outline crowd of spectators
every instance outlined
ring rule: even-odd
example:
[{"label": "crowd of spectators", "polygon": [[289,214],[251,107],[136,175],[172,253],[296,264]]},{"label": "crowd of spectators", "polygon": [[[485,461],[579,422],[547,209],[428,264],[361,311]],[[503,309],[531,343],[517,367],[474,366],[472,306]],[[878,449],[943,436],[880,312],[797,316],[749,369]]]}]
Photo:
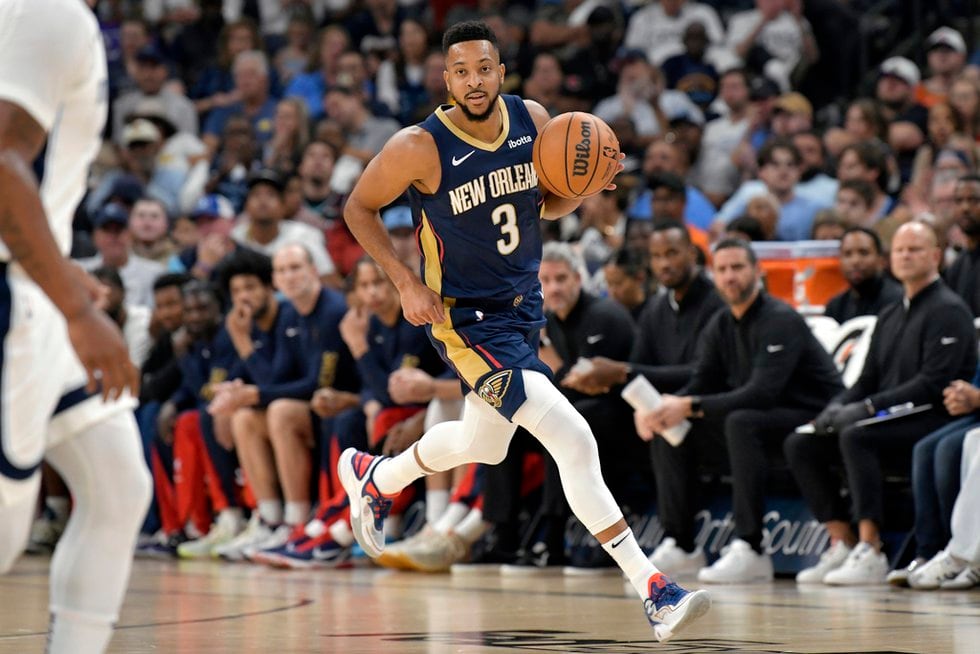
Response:
[{"label": "crowd of spectators", "polygon": [[[970,539],[969,527],[953,534],[963,446],[980,410],[973,319],[980,314],[980,70],[974,48],[954,26],[939,26],[903,56],[887,52],[863,87],[847,58],[859,6],[831,0],[471,1],[347,0],[102,0],[96,7],[109,56],[111,115],[86,197],[76,216],[73,256],[111,290],[104,307],[123,330],[144,379],[138,418],[157,493],[140,548],[145,553],[214,556],[296,567],[342,565],[352,556],[345,497],[334,474],[337,454],[348,445],[398,453],[434,424],[458,418],[463,402],[458,383],[423,334],[401,318],[397,293],[380,268],[366,258],[341,217],[346,197],[364,167],[399,128],[417,123],[447,99],[440,30],[460,20],[480,18],[495,30],[506,71],[503,90],[541,103],[552,114],[590,110],[613,126],[626,157],[617,188],[586,199],[576,213],[546,225],[541,278],[549,320],[541,355],[595,432],[607,481],[622,504],[639,509],[655,502],[667,536],[652,555],[659,568],[712,581],[761,581],[773,577],[761,522],[768,452],[786,460],[809,506],[831,536],[825,557],[800,580],[847,584],[883,582],[890,565],[881,551],[883,465],[911,476],[916,502],[916,560],[891,580],[923,587],[977,582],[976,542],[947,549],[950,538]],[[567,514],[554,465],[532,440],[518,437],[506,464],[429,477],[424,486],[426,528],[386,553],[383,565],[441,571],[465,558],[523,569],[566,563],[586,568],[611,562],[570,560],[563,544]],[[752,241],[839,240],[843,286],[826,311],[839,324],[863,315],[879,315],[860,377],[846,388],[837,362],[801,315],[765,291]],[[737,540],[710,568],[695,536],[692,517],[703,500],[697,474],[706,465],[731,474]],[[56,539],[69,507],[62,489],[51,474],[31,547],[41,552]],[[418,268],[412,213],[402,197],[381,214],[400,258]],[[666,395],[660,410],[633,415],[618,391],[640,373]],[[929,408],[903,421],[895,438],[859,421],[907,404]],[[657,435],[684,418],[695,424],[680,447]],[[814,433],[787,434],[812,421]],[[405,492],[395,515],[414,498]],[[533,520],[520,520],[529,501]]]}]

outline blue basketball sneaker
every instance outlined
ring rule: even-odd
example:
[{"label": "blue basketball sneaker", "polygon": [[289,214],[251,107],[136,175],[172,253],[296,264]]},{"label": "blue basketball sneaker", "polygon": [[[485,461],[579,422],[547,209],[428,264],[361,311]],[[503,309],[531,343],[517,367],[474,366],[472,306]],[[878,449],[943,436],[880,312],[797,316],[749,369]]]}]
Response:
[{"label": "blue basketball sneaker", "polygon": [[341,482],[347,493],[350,503],[351,526],[357,542],[368,556],[375,559],[384,551],[385,543],[383,525],[392,507],[392,498],[384,495],[379,491],[373,479],[373,473],[377,466],[385,457],[375,456],[361,452],[353,448],[348,448],[341,455],[338,462],[338,470]]},{"label": "blue basketball sneaker", "polygon": [[644,607],[649,621],[659,642],[666,642],[691,622],[706,613],[711,605],[710,596],[706,590],[688,591],[682,588],[661,573],[654,573],[648,581],[648,595],[644,602]]},{"label": "blue basketball sneaker", "polygon": [[352,547],[338,544],[332,538],[326,526],[320,520],[314,520],[305,527],[300,534],[281,547],[265,550],[256,554],[252,560],[277,568],[294,569],[338,568],[349,566],[352,553]]}]

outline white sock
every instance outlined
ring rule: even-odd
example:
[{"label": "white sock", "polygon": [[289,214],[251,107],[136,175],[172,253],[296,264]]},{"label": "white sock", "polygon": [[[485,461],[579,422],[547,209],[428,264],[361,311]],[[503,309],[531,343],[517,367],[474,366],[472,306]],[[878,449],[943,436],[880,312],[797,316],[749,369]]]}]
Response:
[{"label": "white sock", "polygon": [[61,523],[65,523],[68,519],[70,510],[70,501],[68,497],[60,496],[48,496],[45,500],[45,507],[50,510],[54,516],[55,520]]},{"label": "white sock", "polygon": [[460,539],[469,544],[475,543],[489,527],[488,523],[484,522],[481,509],[472,509],[452,530]]},{"label": "white sock", "polygon": [[105,651],[112,636],[113,624],[108,618],[104,619],[100,616],[88,615],[73,611],[60,610],[51,616],[50,632],[46,652],[50,654],[101,654]]},{"label": "white sock", "polygon": [[238,507],[230,507],[220,511],[214,523],[228,524],[232,526],[236,531],[240,529],[244,521],[244,517],[242,509]]},{"label": "white sock", "polygon": [[648,584],[650,577],[659,571],[652,564],[639,546],[631,529],[628,527],[601,546],[611,556],[623,571],[642,599],[649,596]]},{"label": "white sock", "polygon": [[345,547],[351,546],[354,542],[354,536],[350,527],[346,520],[337,520],[328,528],[331,538],[338,544]]},{"label": "white sock", "polygon": [[380,492],[385,495],[395,495],[415,481],[427,474],[418,464],[416,460],[416,445],[394,457],[386,459],[378,464],[373,473],[374,482]]},{"label": "white sock", "polygon": [[436,532],[445,534],[450,532],[470,512],[470,508],[466,504],[458,502],[452,502],[446,509],[440,517],[434,522],[430,523]]},{"label": "white sock", "polygon": [[426,523],[431,524],[436,523],[446,510],[449,504],[449,490],[440,489],[438,490],[427,490],[425,499],[426,513]]},{"label": "white sock", "polygon": [[276,526],[282,523],[283,519],[283,508],[282,503],[278,500],[267,500],[259,499],[257,503],[257,509],[260,517],[263,522],[270,526]]},{"label": "white sock", "polygon": [[309,517],[310,507],[310,502],[294,501],[286,501],[283,519],[285,524],[293,526],[305,523]]}]

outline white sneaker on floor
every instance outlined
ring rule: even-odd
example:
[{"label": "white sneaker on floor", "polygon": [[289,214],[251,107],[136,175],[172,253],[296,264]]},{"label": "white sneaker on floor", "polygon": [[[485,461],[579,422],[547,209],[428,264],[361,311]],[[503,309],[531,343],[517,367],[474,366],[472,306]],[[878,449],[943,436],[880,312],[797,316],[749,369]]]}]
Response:
[{"label": "white sneaker on floor", "polygon": [[706,560],[702,548],[696,548],[693,552],[689,553],[677,546],[676,539],[667,536],[657,547],[650,556],[649,559],[656,568],[672,577],[677,578],[688,576],[696,576],[699,570],[706,566]]},{"label": "white sneaker on floor", "polygon": [[723,549],[721,558],[709,567],[702,568],[698,573],[698,580],[705,583],[754,583],[772,581],[774,574],[771,557],[755,552],[748,543],[740,539],[735,539],[730,545]]},{"label": "white sneaker on floor", "polygon": [[824,584],[843,586],[876,585],[885,583],[888,570],[888,561],[884,554],[875,550],[869,543],[860,542],[850,553],[843,564],[838,568],[827,573],[824,579]]},{"label": "white sneaker on floor", "polygon": [[186,559],[198,559],[216,557],[215,549],[229,542],[244,530],[244,525],[240,518],[230,514],[220,513],[211,528],[206,535],[200,538],[182,543],[176,548],[178,557]]},{"label": "white sneaker on floor", "polygon": [[251,561],[258,552],[265,550],[275,550],[284,546],[289,540],[296,525],[281,524],[271,530],[267,537],[258,540],[243,547],[242,552],[243,557]]},{"label": "white sneaker on floor", "polygon": [[917,557],[911,562],[906,567],[890,571],[886,578],[888,584],[898,587],[908,587],[908,577],[928,560],[922,557]]},{"label": "white sneaker on floor", "polygon": [[980,567],[969,566],[965,569],[954,579],[942,582],[940,588],[944,590],[965,590],[980,585]]},{"label": "white sneaker on floor", "polygon": [[215,547],[213,551],[215,556],[230,561],[245,561],[244,549],[266,539],[272,534],[273,528],[262,521],[257,512],[254,512],[245,529],[239,535],[222,545]]},{"label": "white sneaker on floor", "polygon": [[417,540],[402,550],[402,555],[409,569],[427,573],[448,572],[453,564],[460,562],[465,558],[469,548],[456,534],[445,534],[433,531],[431,535],[424,539]]},{"label": "white sneaker on floor", "polygon": [[921,590],[934,590],[940,588],[943,582],[952,581],[968,566],[957,561],[943,549],[925,564],[921,566],[909,575],[908,581],[910,588]]},{"label": "white sneaker on floor", "polygon": [[851,551],[851,549],[844,542],[839,540],[821,554],[818,562],[813,566],[800,571],[796,576],[796,582],[799,584],[810,584],[823,583],[825,577],[827,573],[840,567],[844,563]]}]

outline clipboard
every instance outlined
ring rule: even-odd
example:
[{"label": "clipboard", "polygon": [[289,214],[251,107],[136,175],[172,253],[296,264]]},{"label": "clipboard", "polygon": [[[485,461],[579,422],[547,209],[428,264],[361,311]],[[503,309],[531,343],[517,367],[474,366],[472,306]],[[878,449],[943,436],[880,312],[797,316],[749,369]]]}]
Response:
[{"label": "clipboard", "polygon": [[925,404],[888,413],[884,415],[871,417],[857,421],[855,425],[859,427],[872,426],[903,418],[932,410],[932,404]]}]

